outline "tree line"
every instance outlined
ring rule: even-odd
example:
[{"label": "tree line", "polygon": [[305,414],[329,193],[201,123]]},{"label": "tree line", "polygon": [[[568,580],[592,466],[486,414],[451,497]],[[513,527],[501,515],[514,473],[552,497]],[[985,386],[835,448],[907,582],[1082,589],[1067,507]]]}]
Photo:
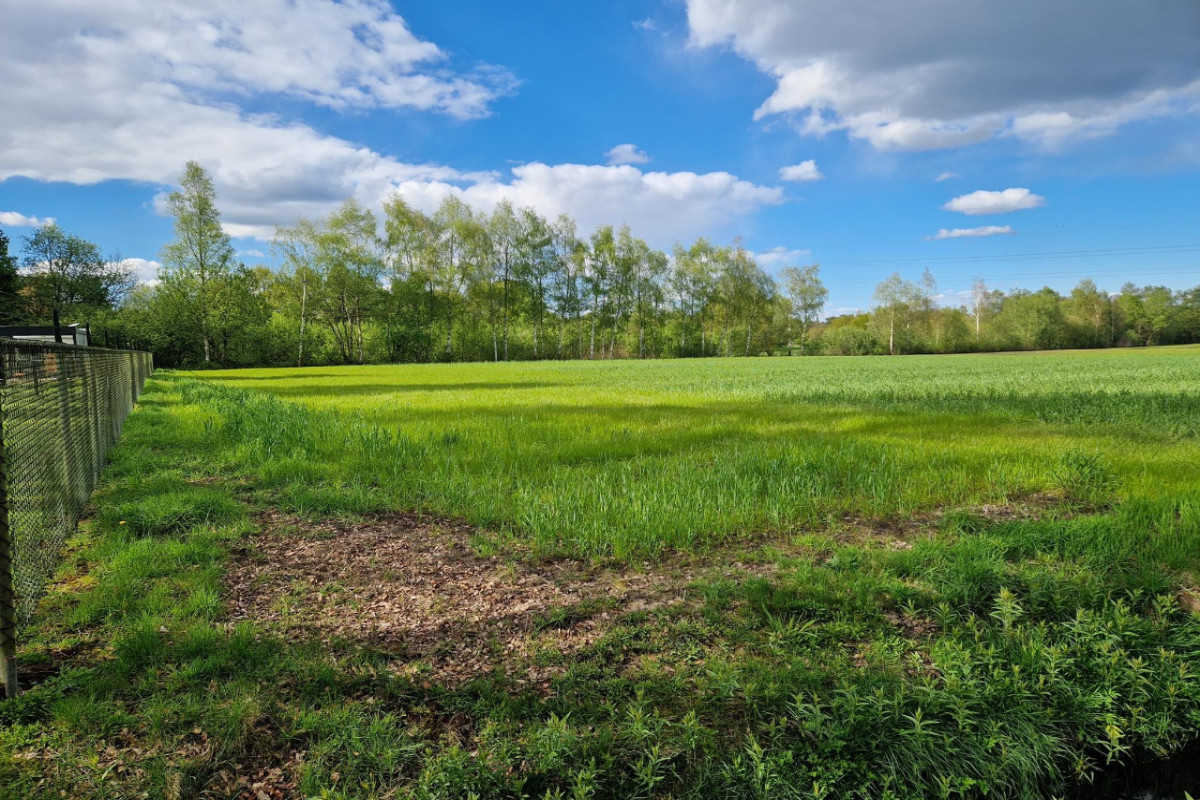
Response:
[{"label": "tree line", "polygon": [[192,161],[166,203],[175,234],[162,251],[158,281],[137,286],[119,256],[101,257],[97,246],[48,224],[24,239],[20,262],[0,231],[0,325],[65,320],[91,323],[93,343],[153,350],[160,365],[263,366],[534,359],[589,359],[820,354],[920,353],[1162,344],[1200,341],[1200,287],[1187,291],[1129,284],[1112,296],[1085,279],[1066,297],[1051,289],[996,291],[980,280],[958,307],[940,303],[935,278],[928,270],[915,282],[896,274],[878,284],[872,311],[822,319],[828,295],[816,264],[783,268],[777,280],[765,271],[739,242],[721,246],[703,238],[665,252],[650,247],[627,227],[602,226],[585,235],[566,214],[552,220],[504,201],[485,214],[450,196],[430,215],[395,197],[384,203],[381,217],[350,199],[326,218],[301,220],[276,230],[272,245],[274,267],[242,265],[222,225],[211,178]]}]

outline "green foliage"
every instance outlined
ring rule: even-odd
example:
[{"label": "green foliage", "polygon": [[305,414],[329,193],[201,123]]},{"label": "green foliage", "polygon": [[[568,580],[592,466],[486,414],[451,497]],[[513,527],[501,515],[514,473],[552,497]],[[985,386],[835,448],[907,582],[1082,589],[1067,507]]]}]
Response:
[{"label": "green foliage", "polygon": [[0,324],[14,324],[23,320],[24,315],[23,302],[18,293],[21,284],[17,268],[17,259],[10,251],[10,240],[3,230],[0,230]]},{"label": "green foliage", "polygon": [[234,263],[235,253],[229,237],[222,228],[212,180],[198,162],[188,161],[181,179],[180,188],[167,196],[167,210],[173,219],[174,239],[162,248],[161,284],[151,295],[161,326],[175,329],[177,339],[206,363],[227,363],[235,358],[229,349],[244,328],[264,324],[269,315],[248,272]]},{"label": "green foliage", "polygon": [[[1200,494],[1188,466],[1198,459],[1195,349],[897,359],[775,359],[717,362],[344,368],[213,373],[227,383],[161,374],[152,380],[106,470],[93,518],[72,548],[63,582],[23,641],[22,664],[64,665],[0,710],[0,797],[199,797],[231,795],[230,774],[265,780],[278,768],[300,797],[375,798],[1028,798],[1060,797],[1115,766],[1174,753],[1196,736],[1200,710],[1200,617],[1179,601],[1200,570]],[[603,616],[597,636],[553,662],[544,693],[492,672],[455,688],[403,677],[404,653],[380,652],[370,641],[308,639],[268,619],[232,622],[223,601],[228,550],[251,548],[257,509],[318,515],[416,508],[467,517],[493,526],[493,548],[519,559],[530,544],[560,553],[621,559],[632,572],[656,564],[691,575],[668,606],[632,611],[609,599],[550,609],[536,621],[545,636]]]},{"label": "green foliage", "polygon": [[[48,324],[68,314],[78,314],[86,318],[121,302],[133,284],[130,271],[116,259],[103,257],[97,245],[83,238],[66,232],[55,224],[46,224],[24,239],[25,267],[28,274],[21,280],[24,315],[43,324]],[[0,262],[0,275],[5,266]]]},{"label": "green foliage", "polygon": [[931,353],[1175,344],[1200,341],[1200,291],[1128,284],[1113,298],[1085,279],[1065,298],[1053,290],[996,292],[979,279],[966,306],[938,306],[937,283],[928,269],[916,283],[896,273],[876,286],[874,310],[820,321],[828,296],[817,265],[783,267],[776,280],[738,241],[721,247],[701,237],[688,246],[676,242],[670,256],[636,237],[628,226],[602,225],[585,237],[566,214],[551,222],[533,210],[502,202],[486,214],[451,196],[430,216],[396,196],[384,202],[382,221],[351,198],[324,219],[302,219],[275,231],[272,266],[241,266],[221,222],[212,180],[201,165],[190,161],[166,204],[174,223],[174,239],[161,250],[163,267],[156,286],[136,286],[118,258],[100,259],[96,246],[48,226],[26,241],[26,265],[34,274],[22,279],[5,263],[6,241],[0,232],[0,294],[19,299],[0,308],[0,322],[49,317],[70,308],[96,324],[96,342],[154,350],[159,366],[265,366],[453,361],[644,358],[812,354]]}]

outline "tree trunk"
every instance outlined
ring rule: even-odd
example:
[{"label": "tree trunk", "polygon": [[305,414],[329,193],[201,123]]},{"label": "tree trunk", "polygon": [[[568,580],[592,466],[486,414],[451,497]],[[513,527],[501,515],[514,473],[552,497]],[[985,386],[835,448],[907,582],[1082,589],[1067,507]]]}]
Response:
[{"label": "tree trunk", "polygon": [[595,355],[595,336],[596,328],[597,306],[596,298],[594,294],[593,307],[591,317],[591,328],[589,350],[589,359],[594,359]]},{"label": "tree trunk", "polygon": [[427,280],[427,326],[428,334],[425,347],[426,351],[426,361],[431,363],[433,359],[434,339],[434,331],[435,309],[436,290],[432,280],[432,275]]},{"label": "tree trunk", "polygon": [[504,271],[503,292],[503,340],[504,360],[508,361],[509,357],[508,340],[508,326],[509,304],[508,294],[509,280],[507,258]]},{"label": "tree trunk", "polygon": [[303,367],[304,341],[306,318],[307,282],[303,280],[302,285],[302,291],[300,315],[300,323],[297,367]]}]

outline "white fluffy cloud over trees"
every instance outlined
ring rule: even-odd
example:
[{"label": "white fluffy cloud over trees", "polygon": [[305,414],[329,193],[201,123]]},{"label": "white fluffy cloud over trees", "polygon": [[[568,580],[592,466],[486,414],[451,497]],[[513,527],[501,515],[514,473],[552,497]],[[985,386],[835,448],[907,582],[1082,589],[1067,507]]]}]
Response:
[{"label": "white fluffy cloud over trees", "polygon": [[40,218],[23,214],[19,212],[7,211],[0,211],[0,225],[15,227],[35,227],[55,223],[55,219],[51,217],[44,218]]},{"label": "white fluffy cloud over trees", "polygon": [[725,172],[700,174],[689,172],[644,172],[635,167],[530,163],[513,168],[511,180],[502,180],[497,176],[462,185],[443,181],[413,180],[400,183],[397,190],[414,205],[430,211],[447,196],[454,195],[471,205],[488,211],[503,198],[518,206],[531,206],[550,216],[566,212],[575,217],[584,232],[599,224],[628,222],[647,238],[665,247],[672,239],[692,236],[764,206],[784,202],[782,190],[745,181]]},{"label": "white fluffy cloud over trees", "polygon": [[487,65],[458,68],[451,54],[414,34],[405,21],[381,0],[267,0],[251,3],[223,0],[199,5],[178,0],[147,4],[130,0],[82,5],[68,0],[18,0],[0,31],[0,84],[5,86],[6,125],[0,126],[0,176],[88,184],[113,179],[171,185],[187,160],[199,160],[214,176],[228,232],[240,236],[268,237],[276,225],[326,213],[348,196],[372,206],[397,189],[415,202],[456,192],[484,207],[504,196],[547,213],[569,212],[582,221],[637,222],[642,235],[652,239],[697,233],[705,226],[783,199],[777,189],[752,184],[725,173],[645,173],[625,163],[610,166],[526,164],[509,178],[437,164],[419,164],[328,134],[296,118],[255,109],[316,106],[357,113],[381,109],[408,109],[466,119],[489,115],[496,101],[517,88],[518,79],[502,67]]}]

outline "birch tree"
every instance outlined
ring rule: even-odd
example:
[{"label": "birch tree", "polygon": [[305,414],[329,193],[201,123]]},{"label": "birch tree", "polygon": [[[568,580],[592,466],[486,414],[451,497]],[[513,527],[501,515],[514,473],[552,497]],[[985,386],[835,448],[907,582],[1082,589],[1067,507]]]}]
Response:
[{"label": "birch tree", "polygon": [[351,198],[334,212],[317,235],[317,262],[323,284],[321,312],[325,322],[335,337],[346,363],[365,363],[365,344],[364,321],[375,305],[381,290],[380,284],[383,268],[379,247],[376,218],[372,212]]},{"label": "birch tree", "polygon": [[298,321],[297,367],[304,367],[304,353],[307,324],[310,316],[313,296],[319,285],[320,279],[316,266],[318,242],[316,225],[309,220],[300,219],[293,227],[277,227],[272,248],[281,261],[279,285],[282,289],[289,305],[293,305]]},{"label": "birch tree", "polygon": [[[592,234],[588,261],[584,279],[588,292],[590,303],[590,339],[587,358],[594,360],[597,326],[603,312],[607,310],[609,285],[615,268],[615,244],[612,226],[601,226]],[[603,341],[600,348],[603,356]]]},{"label": "birch tree", "polygon": [[503,357],[506,362],[509,357],[509,332],[510,284],[518,252],[519,241],[521,237],[521,222],[509,201],[503,199],[496,207],[488,221],[487,230],[491,247],[491,253],[495,260],[495,278],[501,283],[501,316],[503,351]]},{"label": "birch tree", "polygon": [[187,315],[183,322],[194,330],[201,342],[204,363],[212,362],[212,332],[217,326],[222,304],[222,298],[234,265],[234,251],[229,237],[222,228],[212,179],[198,162],[188,161],[185,167],[179,190],[169,193],[166,203],[169,215],[173,218],[174,240],[163,247],[160,255],[163,266],[161,276],[163,291],[177,296],[179,308]]},{"label": "birch tree", "polygon": [[415,300],[409,307],[411,316],[415,318],[416,326],[422,333],[422,347],[426,360],[432,360],[432,351],[437,295],[435,281],[438,241],[437,227],[427,215],[409,205],[397,194],[386,200],[383,207],[384,215],[386,264],[392,276],[391,290],[394,296],[401,293],[408,297],[410,292],[400,292],[401,285],[421,286],[424,301],[418,305]]},{"label": "birch tree", "polygon": [[813,264],[802,267],[786,267],[782,273],[788,297],[791,301],[791,312],[790,317],[800,325],[800,349],[802,356],[808,343],[808,331],[811,325],[819,320],[821,312],[827,302],[828,291],[819,277],[820,264]]},{"label": "birch tree", "polygon": [[437,244],[434,271],[438,291],[442,294],[446,310],[446,336],[444,354],[446,361],[453,358],[453,338],[456,309],[461,305],[465,288],[474,270],[481,227],[470,207],[457,198],[450,196],[445,199],[432,218]]},{"label": "birch tree", "polygon": [[907,323],[911,299],[916,293],[915,285],[903,279],[897,272],[876,286],[874,297],[878,305],[875,312],[887,332],[889,354],[894,355],[898,352],[896,341],[896,330],[898,325],[903,326]]}]

